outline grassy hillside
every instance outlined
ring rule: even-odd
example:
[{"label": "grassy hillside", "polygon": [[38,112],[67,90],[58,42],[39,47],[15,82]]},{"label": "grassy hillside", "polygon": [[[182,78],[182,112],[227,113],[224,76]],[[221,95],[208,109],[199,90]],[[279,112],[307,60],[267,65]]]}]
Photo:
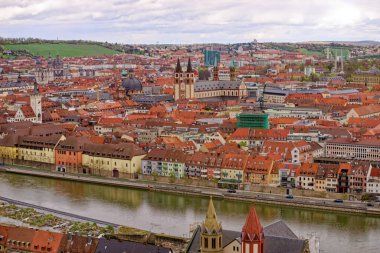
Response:
[{"label": "grassy hillside", "polygon": [[39,44],[35,43],[33,44],[12,44],[4,45],[5,50],[26,50],[35,55],[43,56],[44,57],[48,57],[50,52],[52,57],[59,55],[62,57],[69,57],[86,56],[109,55],[120,53],[120,52],[103,47],[98,45],[86,44],[79,44],[57,43],[58,44],[44,43]]},{"label": "grassy hillside", "polygon": [[341,51],[340,47],[330,47],[330,51],[335,57],[336,53],[339,57],[340,56],[342,52],[342,55],[347,59],[349,55],[349,53],[350,53],[348,48],[343,48]]},{"label": "grassy hillside", "polygon": [[303,48],[302,48],[297,51],[301,52],[306,55],[315,55],[322,56],[323,54],[322,52],[318,51],[313,51]]}]

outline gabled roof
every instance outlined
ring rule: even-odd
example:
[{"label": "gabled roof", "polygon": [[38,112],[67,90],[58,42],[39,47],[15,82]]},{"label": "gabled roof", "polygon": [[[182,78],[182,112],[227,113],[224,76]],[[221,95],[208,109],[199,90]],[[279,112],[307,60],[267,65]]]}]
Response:
[{"label": "gabled roof", "polygon": [[281,237],[293,239],[298,239],[298,238],[290,228],[281,220],[279,220],[263,228],[265,237],[266,236],[279,237]]},{"label": "gabled roof", "polygon": [[380,105],[376,104],[373,104],[356,108],[351,109],[354,110],[358,115],[359,116],[365,116],[370,114],[379,113],[380,113]]},{"label": "gabled roof", "polygon": [[32,108],[28,105],[25,105],[20,108],[20,109],[23,114],[25,118],[29,118],[36,117],[36,116]]},{"label": "gabled roof", "polygon": [[280,220],[267,226],[263,229],[264,231],[265,240],[264,249],[264,253],[289,253],[304,252],[304,250],[307,245],[306,240],[299,239],[294,233],[284,222]]}]

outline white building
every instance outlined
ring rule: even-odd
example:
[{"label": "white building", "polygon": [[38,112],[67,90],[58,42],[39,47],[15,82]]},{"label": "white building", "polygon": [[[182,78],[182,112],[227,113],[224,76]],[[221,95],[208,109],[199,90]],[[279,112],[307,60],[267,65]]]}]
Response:
[{"label": "white building", "polygon": [[363,160],[376,162],[380,162],[380,142],[376,140],[353,141],[350,139],[335,139],[326,143],[325,150],[325,157],[338,158],[350,159],[359,160]]},{"label": "white building", "polygon": [[42,123],[42,96],[38,91],[37,85],[35,82],[34,86],[34,90],[32,94],[30,96],[30,105],[24,105],[18,108],[17,112],[16,112],[15,116],[7,119],[8,122],[13,122],[30,121],[36,123]]},{"label": "white building", "polygon": [[368,172],[367,177],[366,193],[374,193],[380,195],[380,168],[371,167]]}]

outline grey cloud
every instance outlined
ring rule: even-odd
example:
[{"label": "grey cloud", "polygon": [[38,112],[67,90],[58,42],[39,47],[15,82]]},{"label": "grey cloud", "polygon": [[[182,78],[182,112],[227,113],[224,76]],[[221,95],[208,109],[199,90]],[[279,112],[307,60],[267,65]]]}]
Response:
[{"label": "grey cloud", "polygon": [[[9,36],[18,32],[21,36],[28,36],[48,38],[55,38],[61,30],[61,37],[72,35],[71,39],[76,39],[75,36],[83,36],[83,30],[94,27],[86,35],[89,39],[108,40],[111,34],[115,41],[124,42],[143,39],[151,43],[159,40],[163,42],[180,41],[186,42],[203,41],[229,42],[243,40],[257,36],[262,40],[289,41],[297,41],[314,39],[319,40],[330,38],[341,40],[348,38],[367,39],[380,39],[379,31],[380,23],[380,1],[360,0],[336,0],[332,1],[302,0],[269,0],[265,1],[253,0],[234,1],[230,0],[209,1],[199,0],[188,1],[178,0],[90,0],[25,0],[17,1],[1,0],[0,5],[0,30],[4,36]],[[16,27],[19,31],[6,32],[6,28]],[[62,28],[52,34],[48,33],[58,26]]]}]

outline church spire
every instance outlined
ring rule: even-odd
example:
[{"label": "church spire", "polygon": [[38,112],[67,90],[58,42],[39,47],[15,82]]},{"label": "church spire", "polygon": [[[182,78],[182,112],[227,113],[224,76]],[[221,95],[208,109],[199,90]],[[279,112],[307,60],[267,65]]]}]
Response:
[{"label": "church spire", "polygon": [[39,95],[39,91],[38,87],[37,82],[34,82],[34,87],[33,94],[37,95],[38,93]]},{"label": "church spire", "polygon": [[250,211],[242,230],[244,236],[252,241],[253,240],[261,239],[262,235],[262,226],[257,215],[256,211],[254,207],[251,207]]},{"label": "church spire", "polygon": [[201,253],[223,253],[223,233],[221,224],[218,220],[216,214],[212,199],[212,196],[210,199],[208,208],[204,222],[202,223],[200,239],[201,241]]},{"label": "church spire", "polygon": [[177,58],[177,63],[175,71],[175,73],[182,73],[182,68],[181,67],[179,58]]},{"label": "church spire", "polygon": [[254,252],[254,248],[256,248],[258,253],[264,253],[264,235],[262,226],[259,220],[258,216],[254,207],[251,207],[250,211],[244,225],[242,229],[241,237],[242,243],[242,249],[243,249],[242,253],[245,253]]},{"label": "church spire", "polygon": [[209,203],[208,209],[204,223],[204,228],[210,233],[217,232],[221,231],[222,227],[220,222],[218,221],[213,203],[212,198],[211,196]]},{"label": "church spire", "polygon": [[191,60],[189,56],[187,68],[187,73],[191,73],[193,70],[192,71]]}]

